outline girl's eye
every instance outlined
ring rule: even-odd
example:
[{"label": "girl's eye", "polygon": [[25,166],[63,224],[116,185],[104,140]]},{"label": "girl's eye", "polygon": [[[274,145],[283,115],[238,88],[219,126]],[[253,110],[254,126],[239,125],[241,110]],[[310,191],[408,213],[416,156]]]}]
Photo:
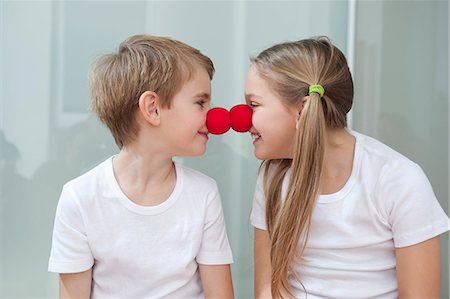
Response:
[{"label": "girl's eye", "polygon": [[251,108],[255,108],[255,107],[259,106],[259,104],[255,102],[254,103],[253,101],[249,103],[249,105]]}]

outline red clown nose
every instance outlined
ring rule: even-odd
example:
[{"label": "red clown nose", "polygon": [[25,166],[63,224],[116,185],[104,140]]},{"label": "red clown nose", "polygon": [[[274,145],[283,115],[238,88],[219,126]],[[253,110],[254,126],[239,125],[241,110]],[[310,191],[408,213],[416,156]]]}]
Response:
[{"label": "red clown nose", "polygon": [[241,133],[249,131],[252,126],[252,110],[249,105],[244,104],[240,104],[235,106],[230,110],[231,122],[231,127],[237,132],[241,132]]},{"label": "red clown nose", "polygon": [[230,128],[230,126],[234,130],[241,133],[246,132],[252,127],[252,110],[249,106],[244,104],[234,106],[229,113],[225,108],[217,107],[209,110],[207,114],[206,125],[208,129],[209,133],[218,135],[226,133]]},{"label": "red clown nose", "polygon": [[231,126],[231,122],[230,113],[224,108],[218,107],[210,109],[207,113],[206,124],[209,133],[218,135],[226,133],[230,128]]}]

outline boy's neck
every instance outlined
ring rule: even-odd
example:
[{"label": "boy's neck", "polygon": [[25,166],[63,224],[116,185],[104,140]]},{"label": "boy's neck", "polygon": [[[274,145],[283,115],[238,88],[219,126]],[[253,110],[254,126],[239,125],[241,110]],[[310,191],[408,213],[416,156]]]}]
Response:
[{"label": "boy's neck", "polygon": [[143,153],[136,150],[131,150],[124,147],[118,155],[114,157],[113,162],[114,175],[120,187],[124,193],[129,199],[137,204],[147,206],[152,206],[157,205],[165,201],[171,195],[176,183],[176,173],[174,164],[171,157],[161,154],[150,154],[147,152]]}]

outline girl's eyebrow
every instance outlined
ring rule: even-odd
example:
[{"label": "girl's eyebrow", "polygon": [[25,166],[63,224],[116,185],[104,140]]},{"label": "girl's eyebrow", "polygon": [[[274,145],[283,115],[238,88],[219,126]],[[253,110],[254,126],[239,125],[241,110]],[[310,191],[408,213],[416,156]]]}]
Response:
[{"label": "girl's eyebrow", "polygon": [[253,94],[249,93],[251,94],[245,94],[245,97],[248,98],[262,98],[260,96]]}]

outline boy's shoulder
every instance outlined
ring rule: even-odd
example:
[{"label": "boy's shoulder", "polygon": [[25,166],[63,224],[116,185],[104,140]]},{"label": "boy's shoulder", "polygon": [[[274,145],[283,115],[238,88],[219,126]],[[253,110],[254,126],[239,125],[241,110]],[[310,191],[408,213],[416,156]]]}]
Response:
[{"label": "boy's shoulder", "polygon": [[81,175],[65,183],[64,188],[69,188],[77,193],[81,193],[88,192],[88,193],[97,192],[99,187],[108,181],[108,171],[110,167],[112,172],[112,157],[110,157]]},{"label": "boy's shoulder", "polygon": [[217,188],[217,184],[215,180],[211,177],[202,172],[199,171],[183,164],[178,162],[175,162],[175,163],[177,170],[182,171],[182,175],[184,179],[187,183],[189,185],[193,185],[198,186],[204,188],[213,188],[211,189]]}]

